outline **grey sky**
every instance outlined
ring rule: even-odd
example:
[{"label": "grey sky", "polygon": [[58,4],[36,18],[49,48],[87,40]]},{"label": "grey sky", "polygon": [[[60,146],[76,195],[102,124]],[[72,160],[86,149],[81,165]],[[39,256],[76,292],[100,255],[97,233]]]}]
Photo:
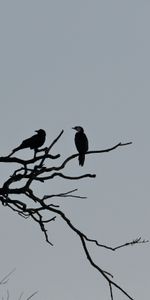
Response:
[{"label": "grey sky", "polygon": [[[73,126],[80,125],[84,127],[89,139],[90,149],[102,149],[123,142],[133,141],[133,145],[119,149],[104,155],[93,155],[86,157],[85,169],[79,168],[77,160],[71,162],[66,169],[67,174],[97,173],[96,179],[67,182],[63,180],[54,180],[44,186],[40,185],[36,187],[40,194],[79,188],[79,195],[89,196],[87,200],[66,199],[62,200],[55,200],[75,225],[90,237],[112,246],[128,241],[140,236],[150,240],[149,223],[149,159],[150,147],[149,130],[150,62],[149,58],[150,48],[149,32],[150,24],[150,4],[148,0],[104,1],[94,0],[58,1],[0,1],[0,93],[1,105],[0,116],[1,156],[6,155],[25,138],[33,134],[34,130],[44,128],[47,133],[47,146],[61,130],[65,130],[64,134],[52,153],[62,153],[62,159],[75,152]],[[26,297],[34,291],[39,290],[36,300],[77,300],[84,299],[88,300],[109,299],[109,290],[103,278],[87,262],[79,240],[65,225],[59,218],[49,226],[49,235],[55,246],[51,247],[46,244],[38,226],[29,220],[25,220],[3,207],[0,207],[0,234],[1,238],[0,273],[1,278],[16,266],[16,271],[9,282],[8,286],[12,299],[16,299],[23,290]],[[113,273],[116,281],[130,293],[136,300],[147,299],[149,295],[150,253],[148,244],[125,248],[115,253],[108,252],[89,244],[93,259],[103,268]],[[14,167],[1,165],[1,183]],[[126,299],[123,295],[114,291],[115,300]],[[29,157],[30,152],[20,151],[19,157]],[[0,297],[5,294],[4,287],[0,289]]]}]

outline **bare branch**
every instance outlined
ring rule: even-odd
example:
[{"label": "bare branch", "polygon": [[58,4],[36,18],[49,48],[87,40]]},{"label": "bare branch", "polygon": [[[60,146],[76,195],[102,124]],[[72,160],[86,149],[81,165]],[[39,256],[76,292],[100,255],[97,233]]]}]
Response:
[{"label": "bare branch", "polygon": [[[98,265],[94,263],[90,255],[88,250],[83,236],[81,235],[80,234],[80,238],[84,249],[88,260],[92,266],[100,272],[106,280],[108,283],[110,288],[111,285],[111,298],[112,296],[112,285],[113,285],[129,298],[131,300],[133,300],[133,298],[122,288],[109,278],[106,274],[106,272],[101,269]],[[113,299],[112,297],[111,299]]]},{"label": "bare branch", "polygon": [[[15,157],[3,156],[5,157],[1,156],[0,158],[0,162],[7,163],[17,163],[23,165],[25,167],[26,165],[33,164],[38,161],[42,159],[43,157],[43,155],[39,155],[41,156],[37,156],[31,159],[26,160]],[[47,154],[46,158],[53,159],[53,160],[59,158],[60,158],[60,154],[55,155]]]},{"label": "bare branch", "polygon": [[112,285],[109,281],[110,292],[111,300],[113,300],[113,294],[112,289]]},{"label": "bare branch", "polygon": [[42,167],[43,164],[45,159],[46,159],[49,152],[59,139],[62,135],[64,131],[63,129],[60,133],[47,149],[46,148],[45,155],[43,157],[39,166]]},{"label": "bare branch", "polygon": [[[47,172],[56,171],[60,171],[58,170],[64,169],[64,168],[68,162],[79,156],[78,152],[77,154],[74,154],[70,156],[66,159],[64,161],[61,165],[57,167],[47,168],[43,170],[42,169],[40,173]],[[84,155],[95,154],[104,153],[112,151],[119,147],[130,145],[133,143],[131,142],[125,143],[121,143],[121,142],[119,143],[114,146],[113,147],[102,150],[97,150],[89,151]]]},{"label": "bare branch", "polygon": [[[96,264],[95,264],[90,255],[85,242],[86,237],[81,231],[76,228],[61,210],[56,209],[52,207],[50,207],[48,209],[56,213],[61,216],[61,217],[75,233],[78,235],[80,239],[84,250],[87,258],[91,265],[100,272],[102,276],[106,279],[109,285],[110,288],[111,286],[111,298],[112,296],[112,285],[116,287],[118,289],[124,294],[131,300],[133,300],[133,299],[126,291],[113,281],[106,275],[113,277],[111,273],[107,272],[102,269]],[[46,206],[43,202],[42,204],[44,208]],[[112,297],[111,299],[113,299]]]},{"label": "bare branch", "polygon": [[144,239],[143,241],[141,237],[140,237],[131,241],[132,242],[127,242],[118,246],[114,247],[106,246],[108,245],[100,244],[97,240],[91,239],[89,239],[85,234],[84,237],[87,241],[92,242],[94,242],[97,246],[105,248],[109,250],[115,251],[119,249],[124,247],[132,245],[130,246],[132,246],[136,244],[141,244],[149,242],[149,241]]},{"label": "bare branch", "polygon": [[[42,231],[44,233],[46,242],[50,244],[52,247],[53,245],[49,240],[48,236],[47,231],[45,228],[43,220],[41,215],[39,215],[41,214],[37,212],[38,217],[39,216],[38,220],[32,213],[31,216],[38,224],[39,224]],[[48,219],[50,220],[46,222],[54,221],[56,217],[52,217],[54,218]]]},{"label": "bare branch", "polygon": [[44,196],[43,199],[44,200],[55,197],[68,197],[71,198],[69,197],[74,198],[83,199],[87,199],[87,197],[80,196],[74,195],[71,194],[79,189],[75,189],[64,193],[57,194],[47,195]]},{"label": "bare branch", "polygon": [[15,268],[11,271],[5,276],[1,279],[0,284],[0,285],[5,284],[7,283],[10,278],[9,277],[15,272],[16,268]]},{"label": "bare branch", "polygon": [[61,173],[54,173],[49,176],[41,177],[37,177],[33,179],[37,180],[41,180],[45,181],[51,179],[55,177],[59,177],[70,180],[77,180],[85,178],[94,178],[97,176],[94,174],[86,174],[78,176],[68,176]]},{"label": "bare branch", "polygon": [[[69,227],[75,233],[76,233],[80,241],[84,252],[88,261],[93,268],[98,271],[107,282],[109,287],[111,300],[114,300],[113,293],[113,289],[114,287],[124,294],[128,299],[133,300],[133,298],[120,286],[113,280],[113,275],[109,272],[105,270],[93,261],[87,246],[88,242],[92,242],[98,246],[113,251],[117,250],[124,247],[139,244],[147,243],[148,241],[141,238],[141,237],[115,247],[111,247],[106,245],[100,244],[97,240],[89,238],[81,231],[73,225],[71,221],[58,206],[60,205],[46,204],[46,200],[56,197],[66,197],[82,199],[86,199],[87,198],[73,194],[78,190],[74,189],[63,193],[44,195],[41,199],[35,195],[34,189],[32,189],[32,183],[36,181],[44,182],[57,177],[69,180],[79,180],[85,178],[95,178],[97,175],[88,173],[78,176],[74,176],[66,175],[61,172],[72,159],[78,158],[79,154],[74,154],[68,157],[58,166],[47,167],[43,165],[47,159],[56,159],[60,157],[60,154],[54,155],[50,155],[49,153],[54,145],[55,145],[62,135],[64,131],[62,130],[59,134],[48,147],[38,150],[38,152],[43,152],[43,154],[38,156],[35,155],[32,159],[27,160],[23,160],[16,157],[10,157],[11,155],[4,157],[0,157],[0,162],[7,163],[17,163],[21,165],[21,167],[15,170],[11,176],[6,180],[0,190],[0,200],[3,205],[8,207],[20,215],[25,218],[32,218],[39,226],[44,235],[46,242],[53,246],[49,239],[46,227],[46,224],[56,220],[56,216],[59,216]],[[112,147],[102,150],[87,151],[86,155],[95,154],[100,154],[112,151],[120,147],[132,144],[131,142],[127,143],[121,143],[121,142]],[[16,195],[22,195],[31,200],[32,204],[30,207],[22,201],[9,199],[11,194]],[[44,217],[44,211],[56,214],[52,218],[46,219]],[[20,188],[11,188],[10,185],[21,181],[22,185]],[[11,273],[11,271],[0,283],[3,284],[7,282]],[[29,300],[38,293],[36,291],[25,300]],[[23,294],[21,294],[19,300],[21,298]],[[29,165],[33,165],[30,168]],[[9,293],[7,297],[9,299]]]},{"label": "bare branch", "polygon": [[38,292],[37,290],[36,292],[35,292],[26,299],[27,300],[29,300],[35,296]]}]

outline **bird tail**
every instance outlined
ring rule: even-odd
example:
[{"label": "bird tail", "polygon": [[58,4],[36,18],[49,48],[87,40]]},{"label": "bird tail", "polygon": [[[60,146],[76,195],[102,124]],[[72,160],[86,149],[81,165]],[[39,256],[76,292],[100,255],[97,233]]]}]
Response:
[{"label": "bird tail", "polygon": [[85,154],[84,153],[80,153],[79,156],[79,165],[83,166],[84,164],[85,158]]},{"label": "bird tail", "polygon": [[14,153],[19,150],[21,149],[20,146],[12,150],[13,154]]},{"label": "bird tail", "polygon": [[10,153],[9,157],[15,153],[17,151],[21,149],[20,146],[12,150],[11,155]]}]

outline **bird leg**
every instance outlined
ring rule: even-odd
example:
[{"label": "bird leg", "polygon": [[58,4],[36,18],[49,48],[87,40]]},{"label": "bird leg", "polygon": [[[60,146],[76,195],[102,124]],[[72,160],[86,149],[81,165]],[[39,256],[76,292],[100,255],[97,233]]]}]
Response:
[{"label": "bird leg", "polygon": [[34,149],[34,160],[36,157],[37,149]]}]

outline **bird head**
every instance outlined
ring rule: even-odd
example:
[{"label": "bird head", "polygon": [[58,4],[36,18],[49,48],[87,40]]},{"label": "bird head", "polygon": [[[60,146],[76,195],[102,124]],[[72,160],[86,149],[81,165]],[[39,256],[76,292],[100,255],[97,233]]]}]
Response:
[{"label": "bird head", "polygon": [[37,131],[37,133],[42,135],[46,135],[46,134],[45,130],[41,129],[37,130],[35,130],[36,133]]},{"label": "bird head", "polygon": [[76,126],[74,127],[71,128],[75,130],[78,132],[84,132],[83,128],[80,126]]}]

